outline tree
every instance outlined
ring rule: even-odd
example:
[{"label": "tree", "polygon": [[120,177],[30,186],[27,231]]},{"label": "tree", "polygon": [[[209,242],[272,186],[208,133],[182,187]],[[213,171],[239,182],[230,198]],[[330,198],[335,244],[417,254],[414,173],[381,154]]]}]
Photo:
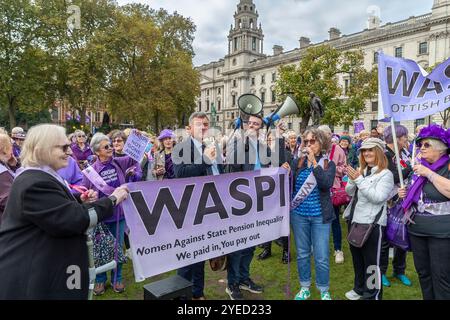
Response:
[{"label": "tree", "polygon": [[47,109],[46,105],[49,100],[47,89],[51,79],[47,71],[49,58],[47,53],[39,46],[39,31],[40,27],[38,19],[37,8],[28,0],[2,0],[0,3],[0,105],[4,106],[8,113],[9,123],[10,127],[16,126],[16,117],[18,112],[38,112],[42,110]]},{"label": "tree", "polygon": [[[328,45],[309,47],[298,65],[287,65],[279,68],[279,78],[276,84],[276,93],[282,97],[291,92],[300,106],[301,132],[306,128],[311,117],[309,93],[314,92],[320,98],[326,110],[322,123],[333,125],[350,125],[355,118],[365,109],[365,101],[375,95],[377,91],[377,75],[375,70],[367,71],[364,67],[364,55],[362,51],[358,50],[342,52]],[[349,84],[347,89],[340,86],[338,80],[338,76],[348,76]]]}]

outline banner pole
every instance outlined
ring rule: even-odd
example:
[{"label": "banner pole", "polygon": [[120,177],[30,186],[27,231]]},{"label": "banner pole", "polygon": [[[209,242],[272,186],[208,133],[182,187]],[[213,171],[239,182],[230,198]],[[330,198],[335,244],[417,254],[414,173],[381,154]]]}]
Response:
[{"label": "banner pole", "polygon": [[414,138],[413,142],[412,157],[411,167],[413,168],[415,164],[416,156],[416,138]]},{"label": "banner pole", "polygon": [[404,183],[401,166],[400,162],[401,158],[400,158],[398,145],[395,127],[394,117],[391,117],[391,125],[393,140],[395,154],[397,161],[396,161],[398,173],[399,174],[400,184],[401,188],[404,188]]}]

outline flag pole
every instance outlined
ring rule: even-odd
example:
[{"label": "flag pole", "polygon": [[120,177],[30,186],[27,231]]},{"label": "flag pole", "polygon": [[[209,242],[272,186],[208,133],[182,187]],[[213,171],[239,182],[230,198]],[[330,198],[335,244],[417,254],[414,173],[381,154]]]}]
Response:
[{"label": "flag pole", "polygon": [[414,138],[413,142],[412,157],[411,167],[414,167],[416,158],[416,138]]},{"label": "flag pole", "polygon": [[400,181],[400,184],[401,188],[404,188],[404,183],[402,171],[400,162],[401,158],[400,158],[398,145],[395,127],[394,117],[391,117],[391,124],[394,148],[395,154],[397,161],[396,161],[398,173]]}]

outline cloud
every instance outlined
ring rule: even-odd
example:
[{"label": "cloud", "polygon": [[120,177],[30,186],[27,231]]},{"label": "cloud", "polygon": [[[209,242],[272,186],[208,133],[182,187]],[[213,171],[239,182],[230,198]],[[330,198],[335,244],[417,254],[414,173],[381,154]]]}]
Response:
[{"label": "cloud", "polygon": [[[433,0],[409,0],[406,6],[405,1],[397,0],[304,0],[253,0],[259,13],[258,23],[261,23],[264,35],[264,54],[272,55],[272,48],[274,44],[282,45],[285,51],[299,47],[298,40],[302,35],[311,38],[313,44],[328,39],[328,31],[330,27],[337,27],[344,34],[350,34],[366,29],[367,11],[370,6],[378,6],[383,24],[389,22],[393,22],[431,12]],[[155,9],[163,8],[171,12],[176,11],[183,16],[191,17],[197,27],[193,45],[196,55],[194,59],[194,64],[199,65],[219,60],[225,56],[228,50],[227,37],[230,27],[234,22],[233,15],[240,0],[117,0],[120,5],[135,2],[144,3]]]}]

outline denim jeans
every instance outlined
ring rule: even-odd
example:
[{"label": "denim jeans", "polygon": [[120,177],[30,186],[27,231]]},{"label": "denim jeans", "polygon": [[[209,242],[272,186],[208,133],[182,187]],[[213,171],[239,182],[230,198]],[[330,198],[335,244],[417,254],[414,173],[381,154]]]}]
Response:
[{"label": "denim jeans", "polygon": [[330,223],[324,225],[322,216],[312,217],[302,216],[291,212],[290,216],[297,252],[297,265],[301,287],[311,287],[311,248],[312,246],[314,256],[316,280],[316,287],[322,292],[329,290],[329,249]]},{"label": "denim jeans", "polygon": [[204,273],[205,260],[197,263],[183,267],[177,270],[178,275],[193,283],[192,294],[193,298],[199,298],[204,296],[204,277],[205,271]]},{"label": "denim jeans", "polygon": [[251,247],[246,249],[241,250],[228,254],[227,259],[228,259],[227,264],[227,276],[229,285],[234,284],[239,284],[249,279],[250,265],[255,251],[255,247]]},{"label": "denim jeans", "polygon": [[337,251],[341,251],[342,249],[342,233],[340,221],[340,206],[333,206],[336,217],[336,219],[332,221],[332,230],[333,238],[334,250]]},{"label": "denim jeans", "polygon": [[[111,283],[114,283],[114,281],[118,282],[122,282],[122,263],[118,263],[116,269],[111,270]],[[123,250],[124,241],[125,219],[123,219],[119,221],[119,237],[118,250]],[[116,238],[116,221],[109,223],[105,223],[105,224],[109,229],[113,236]],[[106,283],[107,279],[107,272],[99,274],[96,277],[96,283]],[[117,277],[115,281],[115,278],[115,270],[117,270]]]}]

